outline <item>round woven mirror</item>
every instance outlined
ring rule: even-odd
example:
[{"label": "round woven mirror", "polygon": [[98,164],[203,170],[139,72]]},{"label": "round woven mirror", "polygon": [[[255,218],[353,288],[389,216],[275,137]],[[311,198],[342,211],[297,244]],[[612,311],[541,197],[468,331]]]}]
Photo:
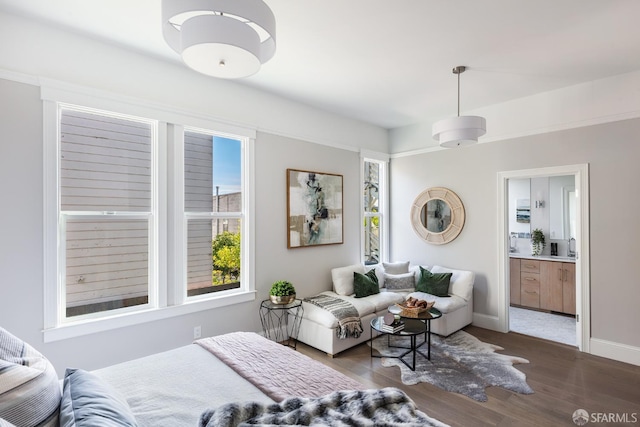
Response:
[{"label": "round woven mirror", "polygon": [[455,239],[460,233],[463,227],[465,220],[465,212],[464,207],[460,199],[455,192],[443,187],[433,187],[425,190],[417,196],[411,208],[411,223],[416,233],[426,241],[433,244],[445,244]]}]

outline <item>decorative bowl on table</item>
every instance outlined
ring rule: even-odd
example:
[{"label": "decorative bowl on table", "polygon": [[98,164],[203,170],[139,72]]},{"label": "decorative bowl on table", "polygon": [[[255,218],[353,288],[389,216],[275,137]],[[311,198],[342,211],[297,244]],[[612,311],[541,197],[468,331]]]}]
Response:
[{"label": "decorative bowl on table", "polygon": [[407,317],[416,317],[432,308],[436,301],[429,302],[425,301],[426,305],[424,304],[420,304],[408,305],[406,301],[400,304],[396,304],[401,310],[401,315]]}]

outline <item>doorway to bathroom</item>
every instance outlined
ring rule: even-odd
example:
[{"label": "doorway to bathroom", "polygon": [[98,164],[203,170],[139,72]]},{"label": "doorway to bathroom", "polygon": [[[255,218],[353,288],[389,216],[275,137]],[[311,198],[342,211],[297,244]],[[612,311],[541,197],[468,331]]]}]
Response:
[{"label": "doorway to bathroom", "polygon": [[511,331],[521,333],[578,347],[581,351],[588,351],[589,324],[588,221],[588,165],[570,165],[557,167],[505,172],[499,173],[500,246],[500,294],[499,321],[504,332]]}]

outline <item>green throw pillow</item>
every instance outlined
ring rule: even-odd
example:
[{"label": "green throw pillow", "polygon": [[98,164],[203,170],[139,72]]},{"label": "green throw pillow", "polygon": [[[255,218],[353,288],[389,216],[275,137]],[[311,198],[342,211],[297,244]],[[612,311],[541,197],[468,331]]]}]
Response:
[{"label": "green throw pillow", "polygon": [[416,286],[416,291],[424,292],[439,297],[449,297],[448,292],[452,273],[432,273],[428,270],[420,266],[420,277]]},{"label": "green throw pillow", "polygon": [[354,272],[354,289],[356,298],[360,298],[379,293],[379,286],[377,277],[374,268],[365,274]]}]

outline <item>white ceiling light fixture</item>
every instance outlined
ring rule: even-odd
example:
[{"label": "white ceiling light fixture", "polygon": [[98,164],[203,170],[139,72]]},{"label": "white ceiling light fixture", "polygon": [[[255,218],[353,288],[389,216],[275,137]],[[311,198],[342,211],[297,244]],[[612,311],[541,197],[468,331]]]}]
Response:
[{"label": "white ceiling light fixture", "polygon": [[450,148],[469,145],[477,143],[479,137],[486,133],[486,121],[484,117],[476,116],[460,116],[460,74],[466,70],[466,66],[457,66],[451,71],[458,76],[458,106],[457,117],[454,117],[441,120],[435,123],[432,128],[433,138],[438,141],[441,147]]},{"label": "white ceiling light fixture", "polygon": [[261,65],[273,57],[276,46],[275,18],[269,7],[261,0],[162,0],[162,24],[164,37],[169,46],[181,55],[186,65],[199,72],[210,76],[230,79],[250,76],[258,71]]}]

